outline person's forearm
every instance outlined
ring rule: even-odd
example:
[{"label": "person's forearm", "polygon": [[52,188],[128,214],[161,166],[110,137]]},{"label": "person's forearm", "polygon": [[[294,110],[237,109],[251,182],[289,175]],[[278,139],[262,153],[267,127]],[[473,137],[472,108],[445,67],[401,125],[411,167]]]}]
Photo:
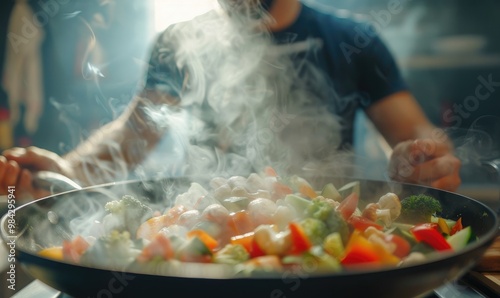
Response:
[{"label": "person's forearm", "polygon": [[435,127],[428,119],[420,106],[409,92],[403,91],[392,95],[380,101],[370,108],[367,113],[370,118],[392,148],[401,142],[416,139],[433,139],[442,138],[442,131]]},{"label": "person's forearm", "polygon": [[146,103],[152,103],[149,99],[137,97],[128,108],[120,117],[101,128],[94,133],[74,150],[63,157],[68,163],[70,171],[69,176],[85,185],[92,185],[124,179],[128,176],[129,171],[142,162],[147,155],[160,139],[162,132],[155,126],[153,122],[148,120],[145,110]]}]

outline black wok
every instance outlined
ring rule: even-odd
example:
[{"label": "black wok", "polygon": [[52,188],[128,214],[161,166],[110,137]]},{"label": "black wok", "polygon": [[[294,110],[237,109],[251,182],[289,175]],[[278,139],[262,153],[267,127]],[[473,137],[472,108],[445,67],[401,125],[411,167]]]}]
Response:
[{"label": "black wok", "polygon": [[[15,240],[18,261],[29,274],[56,289],[76,297],[142,297],[148,295],[194,297],[414,297],[424,295],[447,282],[457,279],[477,263],[496,235],[499,223],[496,213],[482,203],[457,194],[414,185],[373,181],[361,181],[361,198],[376,201],[379,196],[389,191],[396,193],[401,197],[411,194],[426,193],[439,199],[443,207],[442,216],[451,219],[463,218],[464,225],[470,225],[480,239],[459,252],[441,255],[418,265],[380,270],[371,270],[318,275],[311,272],[286,272],[278,275],[255,278],[225,278],[223,274],[213,275],[211,270],[200,270],[191,275],[165,276],[113,271],[102,268],[90,268],[52,260],[38,256],[37,251],[44,247],[60,245],[64,239],[72,239],[76,228],[79,232],[93,230],[88,218],[98,219],[101,215],[103,204],[110,200],[120,198],[124,193],[150,199],[152,204],[166,204],[174,198],[176,193],[185,191],[189,185],[187,179],[174,178],[158,181],[139,182],[133,181],[112,184],[71,191],[36,201],[16,209],[17,236]],[[336,186],[348,181],[331,178],[314,179],[317,186],[333,181]],[[7,231],[7,221],[5,216],[2,221],[2,235],[6,243],[11,239]],[[87,220],[79,223],[78,218]]]}]

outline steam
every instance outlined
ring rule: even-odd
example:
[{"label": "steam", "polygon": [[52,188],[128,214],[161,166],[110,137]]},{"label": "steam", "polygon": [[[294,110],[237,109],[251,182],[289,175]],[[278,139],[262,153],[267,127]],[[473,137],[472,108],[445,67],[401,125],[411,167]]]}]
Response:
[{"label": "steam", "polygon": [[[166,132],[164,138],[154,153],[135,169],[134,174],[147,184],[150,179],[181,176],[210,177],[219,176],[228,177],[236,175],[247,176],[253,172],[258,172],[267,166],[273,166],[282,176],[307,172],[318,175],[350,176],[353,168],[353,153],[346,151],[339,155],[338,150],[341,146],[341,132],[345,124],[335,117],[336,112],[354,108],[337,95],[326,75],[307,59],[307,55],[314,55],[322,46],[320,41],[313,39],[298,43],[278,45],[272,40],[272,35],[261,27],[262,21],[270,19],[262,8],[246,1],[236,1],[237,9],[232,9],[230,14],[216,10],[188,22],[175,25],[159,38],[159,68],[170,70],[173,64],[182,72],[182,81],[175,82],[175,75],[155,74],[158,88],[166,88],[179,94],[180,102],[177,106],[147,102],[142,106],[153,128]],[[103,181],[98,175],[110,181],[127,180],[129,174],[119,145],[113,141],[102,138],[96,138],[105,144],[113,159],[108,161],[87,158],[82,161],[89,181]],[[77,215],[71,223],[71,230],[77,234],[92,235],[96,233],[88,218],[95,220],[104,213],[92,203],[94,197],[82,195],[77,205],[69,206]],[[157,201],[163,201],[163,206],[173,199],[171,195],[179,190],[165,184]],[[133,190],[124,190],[117,186],[103,195],[109,199],[116,200],[116,193],[135,195]],[[146,147],[145,143],[138,142],[131,145],[140,157]]]},{"label": "steam", "polygon": [[[176,25],[159,39],[165,43],[163,50],[166,54],[161,62],[166,66],[175,63],[186,76],[180,94],[180,109],[167,106],[155,106],[146,108],[151,120],[159,127],[167,128],[173,142],[182,146],[187,165],[184,174],[213,173],[217,175],[248,174],[269,165],[285,174],[300,171],[304,165],[332,160],[341,141],[340,134],[341,125],[325,102],[336,95],[327,82],[324,74],[306,59],[296,59],[300,55],[313,52],[323,46],[315,40],[289,45],[275,45],[270,34],[257,26],[267,17],[262,9],[245,1],[239,1],[229,18],[223,11],[212,12],[189,22]],[[167,77],[164,82],[167,86],[172,78]],[[173,46],[175,55],[171,55]]]}]

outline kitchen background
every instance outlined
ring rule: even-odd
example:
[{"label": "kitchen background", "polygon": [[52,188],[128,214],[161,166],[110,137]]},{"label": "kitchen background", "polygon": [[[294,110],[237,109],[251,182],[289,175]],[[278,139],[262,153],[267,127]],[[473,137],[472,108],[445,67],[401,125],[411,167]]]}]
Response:
[{"label": "kitchen background", "polygon": [[[156,34],[169,24],[189,18],[214,7],[214,0],[87,0],[8,0],[1,2],[0,57],[6,57],[0,69],[4,69],[3,86],[0,98],[0,148],[34,145],[63,154],[96,129],[115,117],[129,101],[142,77],[150,46]],[[498,37],[500,1],[494,0],[467,1],[463,0],[303,0],[321,9],[330,10],[374,23],[398,61],[411,89],[433,123],[446,129],[452,135],[464,164],[463,173],[464,182],[471,185],[491,178],[479,164],[482,160],[500,157],[500,90],[497,82],[485,87],[481,90],[490,94],[479,100],[475,90],[486,81],[500,82],[500,41]],[[380,178],[386,157],[384,144],[361,113],[358,120],[357,140],[372,140],[357,144],[356,151],[369,166],[362,170],[367,177]],[[21,115],[15,126],[9,125],[7,118],[16,114],[14,106],[19,106]],[[14,90],[18,95],[9,106],[5,89]]]}]

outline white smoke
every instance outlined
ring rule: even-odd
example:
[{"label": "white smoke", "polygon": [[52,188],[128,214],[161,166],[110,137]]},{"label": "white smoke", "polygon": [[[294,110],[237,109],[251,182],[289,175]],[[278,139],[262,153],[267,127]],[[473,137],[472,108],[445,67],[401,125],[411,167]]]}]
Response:
[{"label": "white smoke", "polygon": [[[330,161],[335,162],[336,151],[340,143],[340,124],[326,104],[335,94],[327,82],[326,75],[305,58],[296,58],[313,52],[322,46],[321,41],[311,40],[293,44],[277,45],[273,42],[271,34],[259,26],[267,17],[264,11],[243,1],[236,1],[237,9],[232,8],[230,17],[223,11],[213,11],[188,22],[175,25],[159,39],[165,43],[165,53],[175,49],[175,56],[166,55],[166,64],[175,62],[185,75],[184,88],[181,94],[180,107],[156,106],[148,108],[148,114],[158,126],[166,128],[168,136],[176,149],[180,145],[184,150],[182,165],[189,165],[179,172],[187,174],[210,173],[231,175],[248,173],[259,170],[268,165],[287,172],[299,171],[307,164],[324,164]],[[167,157],[172,151],[161,153]]]}]

